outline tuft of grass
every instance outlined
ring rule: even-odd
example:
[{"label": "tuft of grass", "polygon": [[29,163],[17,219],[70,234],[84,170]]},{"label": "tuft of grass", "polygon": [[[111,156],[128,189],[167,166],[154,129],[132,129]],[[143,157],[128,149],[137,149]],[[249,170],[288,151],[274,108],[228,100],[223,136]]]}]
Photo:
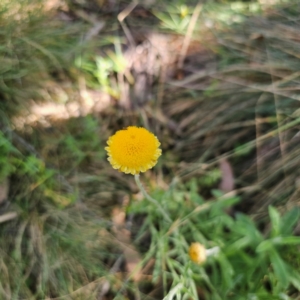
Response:
[{"label": "tuft of grass", "polygon": [[[64,186],[61,175],[55,170],[46,167],[43,161],[35,156],[23,154],[15,148],[7,138],[2,135],[0,140],[2,145],[6,145],[7,152],[1,152],[1,161],[5,159],[5,168],[1,169],[7,171],[1,175],[10,178],[10,191],[8,197],[12,201],[7,203],[2,209],[3,214],[13,211],[17,213],[17,218],[0,225],[1,262],[0,267],[0,293],[2,299],[17,299],[21,298],[32,299],[52,297],[52,298],[75,293],[84,292],[85,287],[95,280],[107,274],[111,260],[118,255],[117,247],[113,243],[109,233],[106,229],[110,224],[94,215],[91,211],[72,205],[79,198],[74,189],[69,191],[70,185]],[[92,299],[94,294],[102,283],[100,281],[95,283],[93,289],[85,291],[87,299]]]},{"label": "tuft of grass", "polygon": [[[299,27],[293,16],[298,7],[295,3],[288,3],[273,10],[263,10],[257,15],[250,14],[239,24],[231,24],[231,28],[226,27],[218,31],[213,27],[207,27],[218,38],[219,46],[212,48],[218,56],[218,65],[214,64],[212,68],[197,69],[197,66],[185,69],[186,77],[181,80],[172,80],[165,93],[164,113],[178,125],[181,139],[176,145],[175,150],[188,165],[184,164],[178,175],[187,178],[201,173],[204,169],[216,167],[224,157],[231,160],[236,179],[236,187],[246,199],[251,199],[243,209],[256,214],[264,214],[269,204],[283,205],[294,202],[297,192],[295,182],[297,175],[297,134],[299,127],[299,119],[297,113],[299,106],[299,98],[297,94],[299,58],[297,54],[300,45],[295,35],[295,28]],[[212,13],[207,6],[203,12],[202,19],[211,18]],[[194,39],[203,40],[195,34]],[[226,7],[232,10],[233,4]]]},{"label": "tuft of grass", "polygon": [[81,23],[64,22],[58,18],[54,19],[54,12],[45,10],[43,1],[37,0],[31,1],[24,0],[20,1],[3,1],[0,6],[0,21],[1,25],[0,36],[1,49],[0,50],[0,94],[2,99],[0,107],[0,110],[9,115],[14,114],[22,109],[28,108],[32,99],[39,101],[45,100],[42,90],[47,80],[54,78],[58,80],[66,78],[70,75],[70,67],[73,62],[76,53],[82,49],[81,37],[84,27]]},{"label": "tuft of grass", "polygon": [[[10,193],[1,197],[0,210],[1,219],[0,228],[0,299],[53,299],[57,297],[95,299],[105,286],[105,279],[114,263],[120,256],[120,250],[110,233],[111,223],[108,219],[102,219],[98,203],[90,210],[81,200],[86,196],[75,183],[70,180],[83,165],[89,162],[101,165],[104,157],[103,145],[98,130],[100,126],[94,117],[89,116],[78,121],[71,120],[68,127],[61,127],[64,131],[47,128],[26,128],[27,132],[11,131],[11,116],[21,112],[25,113],[32,103],[48,100],[49,96],[47,89],[49,81],[64,82],[74,80],[74,60],[83,48],[82,35],[86,26],[80,22],[61,21],[55,11],[45,11],[43,1],[22,1],[2,1],[0,7],[0,42],[0,93],[1,101],[0,108],[1,116],[0,129],[0,183],[7,182]],[[93,181],[105,185],[101,177],[94,176]],[[6,219],[7,214],[15,218]]]}]

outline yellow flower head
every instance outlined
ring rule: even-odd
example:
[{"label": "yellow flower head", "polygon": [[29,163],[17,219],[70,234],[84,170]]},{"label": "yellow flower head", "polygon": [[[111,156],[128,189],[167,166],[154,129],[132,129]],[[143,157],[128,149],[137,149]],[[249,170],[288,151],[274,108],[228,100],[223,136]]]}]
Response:
[{"label": "yellow flower head", "polygon": [[117,131],[114,135],[109,138],[107,142],[108,146],[104,149],[108,152],[108,160],[113,168],[128,174],[129,172],[133,175],[146,171],[156,165],[158,159],[162,151],[159,149],[160,143],[155,135],[144,128],[140,127],[130,126],[125,129]]},{"label": "yellow flower head", "polygon": [[198,243],[192,243],[189,249],[189,255],[191,260],[196,263],[200,264],[204,262],[205,262],[206,258],[206,251],[205,247],[201,244],[197,242]]}]

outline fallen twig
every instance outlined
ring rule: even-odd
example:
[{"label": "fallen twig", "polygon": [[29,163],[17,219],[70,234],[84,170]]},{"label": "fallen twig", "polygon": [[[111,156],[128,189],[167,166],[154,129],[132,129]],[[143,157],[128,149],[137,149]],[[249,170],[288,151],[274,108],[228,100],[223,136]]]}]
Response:
[{"label": "fallen twig", "polygon": [[3,215],[0,215],[0,223],[5,223],[3,222],[9,221],[17,217],[18,214],[15,212],[10,212]]}]

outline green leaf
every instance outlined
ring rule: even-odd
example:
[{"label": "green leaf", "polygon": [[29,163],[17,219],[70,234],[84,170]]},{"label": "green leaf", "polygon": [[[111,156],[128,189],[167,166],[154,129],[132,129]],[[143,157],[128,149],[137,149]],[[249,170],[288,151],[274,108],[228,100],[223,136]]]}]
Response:
[{"label": "green leaf", "polygon": [[271,220],[272,228],[272,234],[271,232],[272,237],[278,236],[280,233],[281,222],[280,221],[280,215],[278,211],[273,206],[269,206],[269,215]]},{"label": "green leaf", "polygon": [[300,237],[291,236],[289,237],[284,237],[280,238],[279,244],[280,243],[282,245],[296,245],[300,244]]},{"label": "green leaf", "polygon": [[252,245],[252,241],[250,237],[249,236],[245,236],[241,238],[234,242],[226,248],[226,254],[229,255],[235,255],[237,252],[238,251],[243,249]]},{"label": "green leaf", "polygon": [[292,230],[293,228],[299,220],[300,218],[300,211],[299,207],[295,207],[284,215],[282,218],[281,225],[281,230],[280,230],[282,235],[287,235],[292,233]]},{"label": "green leaf", "polygon": [[266,240],[260,243],[256,249],[256,252],[263,252],[268,251],[275,248],[272,248],[277,245],[299,245],[300,243],[300,237],[295,237],[291,236],[289,237],[277,237],[272,239]]},{"label": "green leaf", "polygon": [[217,198],[221,198],[213,205],[221,208],[225,208],[230,207],[234,205],[240,201],[240,198],[235,196],[226,198],[222,198],[223,194],[221,191],[217,190],[212,190],[211,193]]},{"label": "green leaf", "polygon": [[269,250],[273,249],[274,243],[273,244],[272,240],[266,240],[262,242],[261,242],[256,249],[256,251],[257,253],[269,251]]},{"label": "green leaf", "polygon": [[216,189],[212,189],[211,192],[212,195],[217,198],[220,198],[225,194],[221,191]]},{"label": "green leaf", "polygon": [[233,280],[234,270],[232,266],[225,256],[221,255],[218,256],[218,261],[220,265],[221,269],[221,281],[224,289],[227,290],[231,289],[233,285]]},{"label": "green leaf", "polygon": [[291,271],[290,269],[290,280],[293,285],[296,289],[300,290],[300,277],[298,271],[292,269]]},{"label": "green leaf", "polygon": [[274,271],[275,274],[281,286],[285,289],[288,287],[289,281],[289,273],[287,267],[285,263],[281,258],[278,253],[275,250],[270,252],[270,258]]},{"label": "green leaf", "polygon": [[198,186],[197,182],[195,178],[194,178],[187,184],[189,185],[190,193],[190,197],[191,201],[198,204],[202,204],[204,203],[204,199],[200,196],[198,190]]},{"label": "green leaf", "polygon": [[[243,214],[239,213],[237,214],[236,215],[236,226],[234,227],[234,231],[239,233],[250,238],[252,242],[257,244],[261,242],[263,239],[262,235],[261,234],[257,229],[254,223],[251,219],[251,218]],[[252,245],[255,246],[255,245],[256,244]]]}]

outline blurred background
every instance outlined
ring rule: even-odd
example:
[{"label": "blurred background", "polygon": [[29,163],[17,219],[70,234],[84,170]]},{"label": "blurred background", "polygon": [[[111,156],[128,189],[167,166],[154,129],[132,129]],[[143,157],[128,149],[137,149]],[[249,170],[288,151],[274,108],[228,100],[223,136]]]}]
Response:
[{"label": "blurred background", "polygon": [[[300,123],[300,2],[296,0],[202,0],[135,0],[0,0],[0,299],[213,299],[300,299],[299,212],[300,181],[299,160]],[[156,167],[141,176],[148,192],[159,201],[171,217],[173,224],[164,221],[154,207],[144,199],[131,176],[113,170],[107,161],[105,148],[107,139],[118,130],[131,125],[145,127],[159,138],[163,153]],[[209,248],[219,246],[222,253],[200,266],[189,261],[188,247],[195,240]]]}]

